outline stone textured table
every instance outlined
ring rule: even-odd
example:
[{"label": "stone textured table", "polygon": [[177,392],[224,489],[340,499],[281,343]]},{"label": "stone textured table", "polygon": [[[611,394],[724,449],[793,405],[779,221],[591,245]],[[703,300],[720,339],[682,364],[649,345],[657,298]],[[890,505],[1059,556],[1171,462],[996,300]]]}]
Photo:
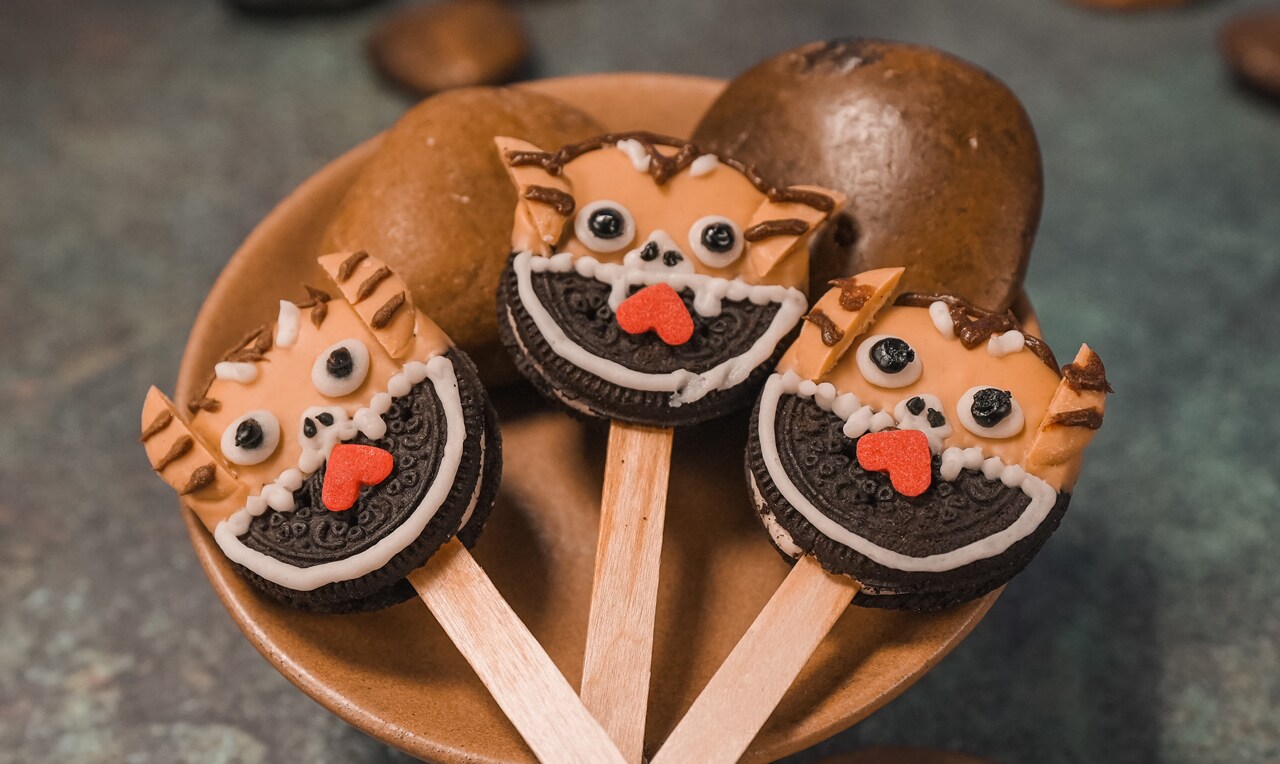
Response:
[{"label": "stone textured table", "polygon": [[[1233,89],[1213,48],[1216,26],[1249,3],[1224,1],[1137,15],[1091,12],[1050,0],[948,3],[528,0],[522,7],[539,50],[530,77],[607,70],[664,70],[728,76],[759,58],[811,39],[856,33],[938,45],[992,70],[1022,96],[1040,134],[1046,165],[1047,203],[1028,283],[1054,345],[1062,351],[1085,338],[1102,353],[1117,391],[1068,522],[970,639],[900,700],[795,762],[889,743],[951,747],[1009,762],[1259,762],[1280,760],[1280,463],[1275,442],[1280,432],[1280,107]],[[363,38],[388,3],[353,15],[284,21],[244,18],[213,2],[4,0],[0,13],[0,762],[266,762],[401,761],[403,757],[323,711],[259,658],[226,616],[196,567],[169,490],[150,475],[134,440],[141,394],[152,381],[171,387],[183,342],[204,294],[238,242],[280,197],[330,158],[389,124],[408,104],[376,79],[362,57]]]}]

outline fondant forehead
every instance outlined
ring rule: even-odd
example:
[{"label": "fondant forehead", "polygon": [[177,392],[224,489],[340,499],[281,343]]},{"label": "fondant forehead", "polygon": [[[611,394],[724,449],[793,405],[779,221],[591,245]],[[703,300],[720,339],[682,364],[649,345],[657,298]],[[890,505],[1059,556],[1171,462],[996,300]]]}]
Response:
[{"label": "fondant forehead", "polygon": [[[663,229],[680,243],[696,220],[707,215],[721,215],[745,226],[766,197],[749,179],[732,166],[716,162],[708,173],[695,173],[686,168],[661,184],[657,183],[647,171],[637,169],[629,155],[614,145],[581,154],[563,166],[562,175],[569,183],[579,209],[596,200],[607,199],[626,205],[636,220],[638,238],[642,240],[655,230]],[[658,150],[664,153],[675,152],[674,148],[659,145]]]}]

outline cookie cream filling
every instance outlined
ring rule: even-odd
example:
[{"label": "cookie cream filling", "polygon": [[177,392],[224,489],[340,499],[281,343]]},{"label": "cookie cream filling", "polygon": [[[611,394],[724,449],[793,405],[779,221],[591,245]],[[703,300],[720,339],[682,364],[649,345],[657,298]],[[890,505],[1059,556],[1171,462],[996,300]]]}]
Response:
[{"label": "cookie cream filling", "polygon": [[[382,567],[419,537],[451,492],[462,459],[464,442],[467,436],[457,379],[452,362],[446,356],[435,356],[426,363],[411,361],[389,379],[387,391],[373,396],[368,407],[360,408],[351,419],[328,428],[334,436],[321,439],[320,444],[303,450],[298,468],[287,470],[246,502],[246,506],[219,523],[214,530],[214,538],[227,557],[273,583],[298,591],[310,591],[328,584],[361,577]],[[352,556],[303,568],[294,566],[248,547],[238,538],[249,530],[250,521],[270,507],[280,511],[293,511],[292,492],[301,486],[306,476],[321,465],[334,445],[361,432],[373,440],[385,435],[385,422],[380,417],[389,410],[393,399],[408,394],[415,384],[430,379],[445,414],[446,428],[442,458],[434,481],[419,504],[399,526],[370,547]],[[470,518],[478,492],[478,487],[465,518]]]},{"label": "cookie cream filling", "polygon": [[1017,465],[1006,464],[998,457],[985,457],[980,448],[948,448],[942,451],[941,475],[944,480],[954,481],[962,469],[979,469],[988,480],[999,480],[1008,487],[1019,489],[1032,500],[1015,521],[1002,531],[948,552],[921,557],[910,556],[882,547],[833,521],[809,501],[788,476],[780,458],[776,436],[776,414],[781,397],[788,394],[811,399],[820,407],[845,420],[844,433],[851,438],[889,426],[905,429],[920,429],[918,422],[907,419],[899,420],[887,412],[872,412],[851,394],[834,395],[834,388],[801,379],[795,372],[770,375],[765,385],[760,402],[758,436],[764,465],[775,485],[788,503],[825,536],[848,547],[883,566],[907,572],[946,572],[980,560],[998,556],[1035,531],[1048,515],[1057,501],[1057,492],[1049,484]]},{"label": "cookie cream filling", "polygon": [[[807,300],[799,290],[778,285],[750,284],[739,278],[728,279],[695,273],[665,273],[614,263],[603,263],[590,256],[574,256],[567,252],[545,257],[526,251],[517,254],[513,259],[520,300],[553,351],[578,367],[613,384],[639,390],[671,392],[670,406],[678,406],[699,400],[712,391],[727,389],[744,381],[756,367],[768,361],[779,343],[802,317],[807,308]],[[688,289],[694,292],[694,311],[705,318],[719,315],[724,300],[747,301],[759,305],[775,303],[780,306],[769,327],[747,351],[701,373],[685,369],[664,373],[641,372],[591,353],[569,338],[540,301],[532,284],[533,273],[566,273],[570,272],[610,285],[609,306],[615,310],[630,293],[632,287],[666,283],[678,292]]]}]

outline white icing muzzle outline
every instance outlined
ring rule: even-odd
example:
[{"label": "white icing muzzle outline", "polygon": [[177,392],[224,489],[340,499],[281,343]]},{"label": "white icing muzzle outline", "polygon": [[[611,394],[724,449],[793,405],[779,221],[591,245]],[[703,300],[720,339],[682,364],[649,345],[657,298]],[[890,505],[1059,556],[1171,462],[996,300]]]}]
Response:
[{"label": "white icing muzzle outline", "polygon": [[[268,506],[279,511],[293,511],[292,492],[301,486],[305,478],[301,468],[285,470],[275,482],[264,486],[258,495],[250,497],[245,506],[219,523],[214,530],[214,539],[228,558],[273,583],[297,591],[311,591],[325,585],[358,578],[381,568],[419,536],[450,494],[459,468],[467,435],[456,375],[452,362],[442,354],[426,362],[410,361],[388,380],[388,391],[373,396],[369,406],[358,410],[349,422],[354,424],[345,440],[353,438],[357,429],[373,440],[385,435],[385,421],[380,418],[390,407],[393,399],[408,394],[417,383],[429,378],[445,413],[446,429],[442,459],[434,480],[420,503],[396,529],[367,549],[349,557],[304,568],[299,568],[247,547],[238,537],[247,532],[252,518],[263,513]],[[478,485],[465,517],[470,518],[479,490]],[[306,461],[317,469],[319,465],[312,454]],[[326,444],[329,450],[339,441],[335,439]]]},{"label": "white icing muzzle outline", "polygon": [[998,457],[984,458],[980,448],[948,448],[943,451],[941,472],[944,480],[954,480],[963,468],[980,470],[989,480],[999,479],[1008,487],[1021,489],[1032,500],[1015,522],[999,532],[948,552],[917,558],[887,549],[841,526],[817,509],[794,484],[783,467],[778,453],[775,422],[778,405],[784,393],[813,399],[820,408],[834,413],[846,421],[845,434],[852,438],[890,426],[912,429],[909,422],[898,423],[888,412],[873,412],[850,393],[836,395],[830,383],[817,384],[800,378],[794,371],[770,376],[761,395],[757,434],[765,468],[784,499],[824,535],[883,566],[905,572],[946,572],[980,560],[998,556],[1037,530],[1057,502],[1057,491],[1041,479],[1028,473],[1020,465],[1007,465]]},{"label": "white icing muzzle outline", "polygon": [[[753,370],[770,359],[778,345],[800,320],[807,309],[807,299],[799,290],[779,285],[752,285],[740,279],[728,279],[695,273],[665,273],[635,268],[615,263],[602,263],[590,256],[574,256],[566,251],[547,258],[525,250],[514,256],[512,266],[517,278],[519,298],[539,331],[555,353],[582,369],[613,384],[637,390],[673,393],[669,404],[674,407],[697,401],[713,391],[728,389],[744,381]],[[700,316],[711,317],[720,314],[723,300],[748,301],[757,305],[778,304],[779,308],[768,328],[746,352],[722,362],[710,370],[700,373],[685,369],[664,373],[644,373],[590,353],[568,337],[539,300],[532,285],[532,273],[574,273],[611,285],[609,304],[614,311],[629,294],[631,287],[665,283],[679,292],[688,288],[695,292],[694,309]]]}]

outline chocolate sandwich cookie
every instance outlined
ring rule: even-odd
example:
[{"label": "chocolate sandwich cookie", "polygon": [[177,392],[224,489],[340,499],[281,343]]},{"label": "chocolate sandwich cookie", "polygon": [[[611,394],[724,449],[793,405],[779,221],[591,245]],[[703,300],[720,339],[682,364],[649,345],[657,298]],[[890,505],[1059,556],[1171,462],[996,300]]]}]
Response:
[{"label": "chocolate sandwich cookie", "polygon": [[891,301],[902,269],[882,269],[842,281],[815,306],[804,329],[766,384],[753,412],[747,454],[747,475],[760,517],[777,549],[789,558],[811,554],[827,571],[852,577],[861,585],[855,605],[930,611],[974,599],[1002,585],[1023,569],[1056,528],[1067,508],[1083,450],[1102,421],[1107,384],[1100,359],[1086,346],[1061,372],[1045,344],[1025,331],[1011,314],[994,314],[947,295],[904,294]]},{"label": "chocolate sandwich cookie", "polygon": [[661,427],[696,424],[747,406],[792,336],[806,308],[807,240],[838,202],[838,196],[814,187],[773,188],[748,167],[705,152],[687,141],[642,133],[608,135],[548,152],[518,140],[500,139],[499,148],[519,195],[512,254],[500,282],[498,314],[501,338],[520,369],[544,394],[582,415]]},{"label": "chocolate sandwich cookie", "polygon": [[237,571],[263,593],[299,609],[333,613],[374,610],[414,596],[404,578],[457,533],[465,544],[474,543],[495,499],[501,467],[501,444],[496,419],[472,362],[409,300],[406,285],[382,263],[363,252],[325,256],[319,260],[338,288],[338,295],[310,287],[305,302],[281,301],[277,320],[250,335],[217,364],[205,393],[182,412],[153,387],[144,406],[142,440],[155,470],[181,494],[183,503],[197,513]]}]

